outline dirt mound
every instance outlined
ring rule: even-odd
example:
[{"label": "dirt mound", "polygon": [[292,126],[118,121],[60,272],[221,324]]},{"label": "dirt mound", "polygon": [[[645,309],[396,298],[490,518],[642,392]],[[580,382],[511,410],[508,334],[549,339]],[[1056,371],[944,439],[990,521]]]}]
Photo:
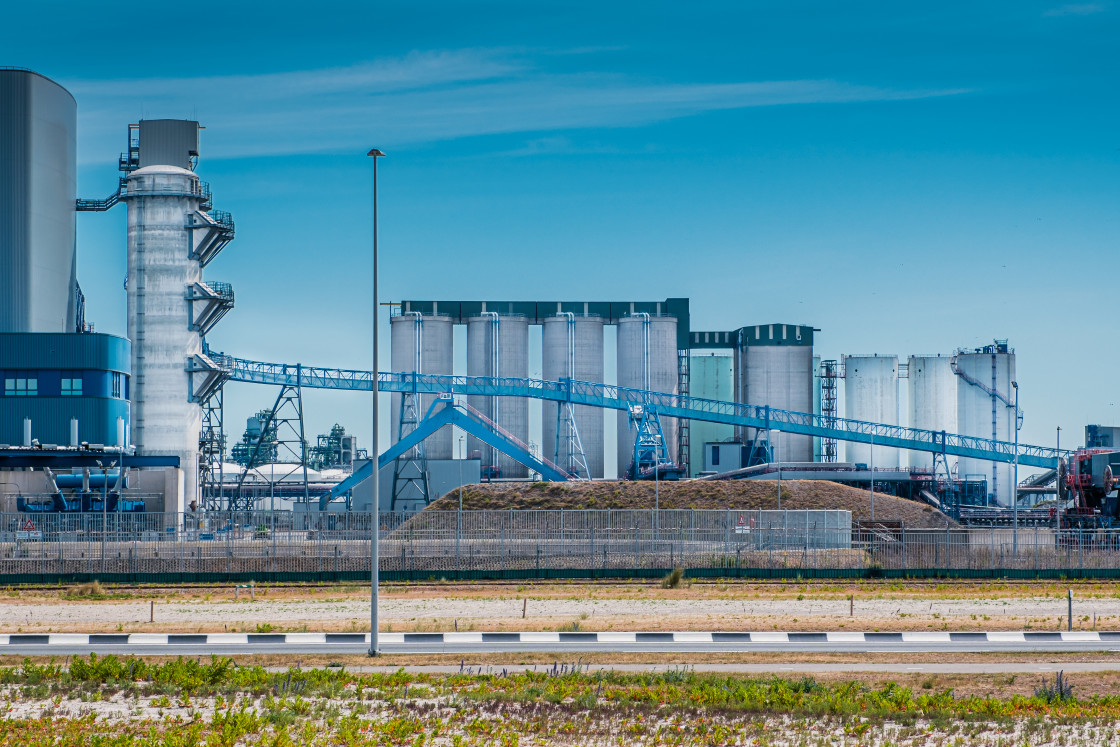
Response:
[{"label": "dirt mound", "polygon": [[[520,509],[629,509],[653,508],[655,498],[654,482],[598,481],[564,483],[492,483],[464,486],[463,491],[463,509],[469,510]],[[658,486],[660,507],[664,509],[701,509],[764,510],[777,508],[777,483],[769,481],[731,480],[663,482]],[[871,520],[871,504],[869,492],[827,481],[783,480],[781,486],[781,508],[790,510],[837,509],[852,511],[854,521]],[[906,527],[942,528],[947,524],[955,526],[955,522],[933,508],[917,502],[881,494],[875,494],[875,519],[882,521],[902,521]],[[454,510],[458,507],[459,491],[455,490],[430,505],[428,510]]]}]

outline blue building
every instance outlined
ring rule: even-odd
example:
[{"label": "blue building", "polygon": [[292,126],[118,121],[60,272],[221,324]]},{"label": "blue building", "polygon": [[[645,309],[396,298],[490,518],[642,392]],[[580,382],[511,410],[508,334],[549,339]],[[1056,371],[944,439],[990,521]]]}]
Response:
[{"label": "blue building", "polygon": [[[26,420],[30,420],[30,437],[41,444],[66,446],[79,444],[128,445],[118,441],[121,428],[126,441],[129,418],[129,377],[131,346],[127,339],[100,333],[68,334],[0,333],[0,445],[25,446]],[[77,420],[77,444],[72,444],[72,420]]]}]

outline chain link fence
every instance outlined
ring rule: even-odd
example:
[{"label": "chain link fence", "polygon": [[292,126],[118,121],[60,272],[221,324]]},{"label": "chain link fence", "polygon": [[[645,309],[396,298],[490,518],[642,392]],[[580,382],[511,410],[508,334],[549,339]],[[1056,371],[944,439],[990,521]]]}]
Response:
[{"label": "chain link fence", "polygon": [[[508,510],[380,514],[380,567],[384,578],[654,576],[679,566],[695,575],[788,576],[962,575],[975,577],[1120,575],[1120,532],[1100,530],[1057,531],[1049,528],[919,529],[884,525],[854,526],[847,511],[621,510]],[[211,512],[204,514],[87,513],[0,514],[0,577],[8,583],[99,578],[107,580],[152,581],[245,579],[357,579],[369,576],[371,521],[369,513]]]}]

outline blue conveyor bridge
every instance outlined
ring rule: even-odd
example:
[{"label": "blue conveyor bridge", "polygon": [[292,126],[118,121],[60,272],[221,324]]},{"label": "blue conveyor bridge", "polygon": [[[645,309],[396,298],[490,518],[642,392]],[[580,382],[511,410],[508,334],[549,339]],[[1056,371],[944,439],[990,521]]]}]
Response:
[{"label": "blue conveyor bridge", "polygon": [[[379,392],[526,397],[547,401],[627,411],[635,404],[654,409],[660,417],[672,417],[789,433],[984,460],[1055,470],[1061,452],[1054,448],[890,425],[777,409],[771,407],[714,400],[566,379],[556,381],[522,378],[454,376],[382,372],[376,375]],[[363,391],[372,390],[372,375],[370,371],[337,369],[252,361],[211,353],[211,357],[232,381],[280,386],[297,384],[312,388]]]}]

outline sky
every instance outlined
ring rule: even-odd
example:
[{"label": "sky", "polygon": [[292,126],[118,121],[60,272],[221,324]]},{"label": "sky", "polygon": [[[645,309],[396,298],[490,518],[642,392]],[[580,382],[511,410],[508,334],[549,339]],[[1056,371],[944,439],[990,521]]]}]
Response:
[{"label": "sky", "polygon": [[[203,124],[199,175],[212,185],[216,208],[233,212],[238,237],[206,270],[207,278],[233,282],[238,305],[208,337],[212,348],[256,360],[368,369],[370,360],[371,147],[379,147],[381,299],[531,299],[610,300],[690,298],[693,329],[724,329],[769,322],[812,324],[819,355],[946,353],[1007,338],[1017,351],[1024,443],[1052,444],[1059,425],[1065,447],[1081,441],[1085,423],[1120,424],[1115,381],[1120,355],[1113,333],[1115,251],[1120,234],[1118,2],[971,2],[473,2],[244,3],[233,0],[201,13],[159,3],[135,10],[44,0],[7,7],[0,35],[0,64],[32,68],[69,88],[79,105],[79,195],[102,198],[114,191],[128,124],[143,118],[192,118]],[[125,333],[125,209],[78,216],[79,276],[97,331]],[[308,431],[321,434],[337,421],[369,443],[368,396],[318,391],[307,396]],[[227,391],[227,428],[236,439],[247,414],[270,405],[274,391],[232,384]]]}]

